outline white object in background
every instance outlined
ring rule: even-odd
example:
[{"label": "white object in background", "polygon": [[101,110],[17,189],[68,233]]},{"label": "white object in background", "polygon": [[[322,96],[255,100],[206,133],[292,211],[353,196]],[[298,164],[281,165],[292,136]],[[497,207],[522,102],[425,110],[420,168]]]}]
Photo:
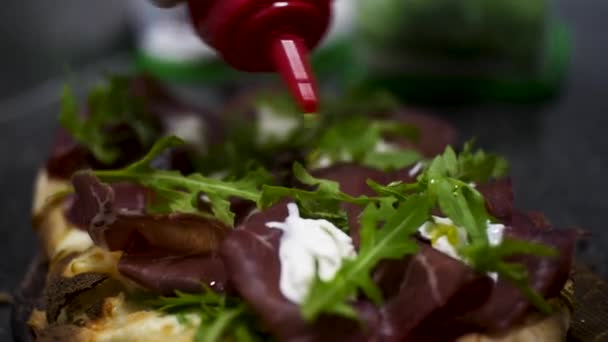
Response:
[{"label": "white object in background", "polygon": [[299,121],[294,115],[287,113],[277,113],[275,109],[270,106],[264,104],[258,106],[257,110],[258,120],[258,138],[260,143],[267,143],[273,141],[284,141],[298,126]]},{"label": "white object in background", "polygon": [[140,47],[147,54],[165,60],[177,62],[192,62],[216,58],[216,52],[200,40],[189,25],[177,20],[161,20],[148,28],[144,34],[141,41]]},{"label": "white object in background", "polygon": [[178,137],[185,141],[188,145],[192,147],[197,151],[201,153],[205,152],[207,148],[206,143],[207,127],[200,114],[186,112],[184,113],[175,113],[170,120],[165,120],[167,135],[173,135]]},{"label": "white object in background", "polygon": [[355,25],[355,12],[356,2],[353,0],[333,0],[332,8],[333,14],[331,25],[326,36],[320,46],[322,48],[332,44],[349,35],[353,32]]},{"label": "white object in background", "polygon": [[188,18],[187,8],[183,5],[172,8],[159,8],[151,4],[149,0],[130,0],[130,7],[138,41],[138,47],[142,53],[150,57],[172,63],[189,63],[217,59],[216,52],[200,39],[194,30]]}]

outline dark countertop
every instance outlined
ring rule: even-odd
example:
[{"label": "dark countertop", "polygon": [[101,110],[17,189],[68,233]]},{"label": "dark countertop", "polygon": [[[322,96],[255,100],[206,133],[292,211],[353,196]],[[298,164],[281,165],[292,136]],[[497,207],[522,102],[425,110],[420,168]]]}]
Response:
[{"label": "dark countertop", "polygon": [[[508,157],[511,162],[516,194],[516,201],[519,207],[544,211],[556,226],[580,226],[594,233],[594,238],[580,245],[579,254],[584,261],[593,266],[604,275],[608,276],[608,231],[603,227],[608,220],[608,180],[602,176],[608,169],[608,139],[605,134],[608,123],[608,81],[608,47],[603,43],[608,27],[608,2],[601,0],[564,0],[560,2],[562,15],[572,28],[576,46],[571,76],[560,98],[544,105],[525,106],[488,105],[471,107],[445,108],[438,111],[459,127],[464,137],[477,136],[479,145]],[[0,56],[2,62],[0,82],[0,210],[1,251],[0,268],[0,290],[9,291],[17,286],[34,251],[35,239],[29,221],[32,183],[37,169],[45,159],[53,130],[56,126],[57,104],[53,99],[58,83],[45,83],[32,94],[46,94],[46,97],[26,96],[15,101],[2,99],[17,92],[7,85],[10,80],[18,79],[21,89],[61,70],[55,63],[43,72],[38,68],[27,69],[34,57],[25,60]],[[0,308],[0,341],[11,340],[7,322],[8,311],[7,306]]]},{"label": "dark countertop", "polygon": [[527,107],[498,105],[446,110],[447,117],[460,127],[465,137],[476,136],[481,146],[506,156],[510,160],[515,189],[516,205],[523,208],[543,211],[557,227],[577,226],[583,228],[594,234],[591,239],[580,244],[579,249],[580,257],[604,276],[608,277],[608,231],[605,227],[608,219],[608,180],[603,173],[608,171],[608,136],[605,131],[608,123],[608,47],[602,43],[601,32],[608,30],[608,2],[599,0],[561,1],[561,15],[571,27],[574,41],[573,63],[569,78],[560,97],[547,104]]}]

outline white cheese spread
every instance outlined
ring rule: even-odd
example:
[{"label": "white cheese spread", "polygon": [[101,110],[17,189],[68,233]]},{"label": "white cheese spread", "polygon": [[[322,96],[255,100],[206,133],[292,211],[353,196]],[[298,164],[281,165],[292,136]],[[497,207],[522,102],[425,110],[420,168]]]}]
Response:
[{"label": "white cheese spread", "polygon": [[331,280],[342,265],[343,259],[354,258],[356,254],[351,238],[332,223],[326,220],[318,219],[307,219],[300,217],[299,210],[296,204],[290,202],[287,206],[289,214],[284,222],[269,222],[265,224],[270,228],[280,229],[283,233],[280,243],[279,256],[281,265],[280,286],[281,291],[286,298],[295,303],[301,303],[306,299],[315,276],[317,270],[319,278],[325,281]]},{"label": "white cheese spread", "polygon": [[[460,247],[465,246],[468,242],[468,236],[466,230],[462,227],[457,226],[448,218],[433,216],[433,221],[429,221],[423,224],[418,230],[423,238],[430,241],[433,248],[455,259],[463,261],[457,251]],[[496,246],[501,244],[503,239],[505,227],[503,224],[495,224],[488,222],[486,232],[490,246]],[[497,281],[497,274],[493,273],[487,275]]]}]

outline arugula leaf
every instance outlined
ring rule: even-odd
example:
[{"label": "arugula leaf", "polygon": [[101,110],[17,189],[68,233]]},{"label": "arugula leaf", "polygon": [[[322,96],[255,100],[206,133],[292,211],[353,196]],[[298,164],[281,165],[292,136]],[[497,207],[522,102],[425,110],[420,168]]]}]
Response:
[{"label": "arugula leaf", "polygon": [[334,120],[340,120],[358,115],[383,114],[397,110],[401,105],[397,99],[391,94],[387,92],[368,89],[356,89],[341,96],[337,99],[333,101],[325,101],[322,104],[323,111],[320,116],[328,117]]},{"label": "arugula leaf", "polygon": [[464,146],[463,151],[456,155],[452,147],[448,146],[443,154],[436,156],[427,168],[426,171],[428,178],[449,177],[457,179],[464,182],[477,182],[484,183],[493,178],[498,178],[506,175],[509,169],[508,162],[504,158],[497,155],[487,153],[482,150],[473,151],[474,145],[473,141],[468,141]]},{"label": "arugula leaf", "polygon": [[180,146],[183,142],[178,137],[167,137],[159,140],[145,157],[131,165],[119,170],[106,170],[93,172],[103,181],[112,182],[127,181],[139,184],[152,190],[161,198],[161,204],[151,208],[154,212],[176,212],[202,214],[198,206],[198,201],[203,194],[208,197],[213,215],[228,225],[233,225],[234,219],[234,214],[230,209],[230,197],[236,197],[256,202],[260,199],[260,186],[270,182],[270,176],[262,170],[250,173],[247,177],[233,181],[222,181],[217,179],[205,177],[199,174],[185,176],[176,171],[156,170],[149,164],[168,148]]},{"label": "arugula leaf", "polygon": [[108,143],[106,136],[102,134],[99,128],[99,118],[91,117],[88,122],[81,120],[79,116],[79,110],[72,92],[68,86],[65,86],[63,92],[61,103],[62,103],[62,108],[59,120],[63,127],[69,131],[72,136],[76,141],[89,149],[95,158],[106,164],[111,164],[119,157],[120,151],[118,148]]},{"label": "arugula leaf", "polygon": [[366,154],[362,161],[362,164],[374,168],[387,171],[397,170],[414,164],[422,159],[421,155],[417,151],[404,149],[403,150],[387,151],[380,152],[378,151],[372,151]]},{"label": "arugula leaf", "polygon": [[[322,128],[315,119],[313,123],[303,117],[296,104],[287,92],[274,92],[262,91],[252,100],[248,101],[241,107],[231,108],[222,115],[226,129],[226,137],[222,143],[212,146],[207,154],[202,156],[197,156],[194,161],[197,170],[204,174],[209,174],[220,172],[228,175],[228,177],[239,178],[244,176],[253,169],[262,168],[274,171],[283,171],[284,166],[303,159],[310,147],[311,142],[316,141],[318,132]],[[242,118],[251,116],[251,110],[262,110],[267,107],[271,108],[276,115],[292,118],[298,122],[298,127],[290,129],[286,137],[275,137],[268,139],[261,139],[260,121],[244,120]],[[282,173],[278,176],[288,176]]]},{"label": "arugula leaf", "polygon": [[199,314],[201,321],[195,335],[195,342],[215,342],[226,338],[233,337],[240,341],[262,341],[261,333],[255,320],[255,316],[247,306],[240,299],[228,297],[218,293],[204,286],[205,291],[195,294],[188,294],[177,291],[175,297],[160,297],[144,301],[144,304],[165,312],[175,314],[180,322],[191,325],[191,322],[186,314]]},{"label": "arugula leaf", "polygon": [[396,122],[392,120],[376,120],[375,124],[382,133],[392,137],[401,137],[408,138],[415,142],[419,140],[420,136],[420,132],[417,127],[406,123]]},{"label": "arugula leaf", "polygon": [[405,200],[408,195],[425,192],[427,188],[427,184],[422,182],[409,183],[405,183],[401,181],[395,181],[385,186],[377,183],[371,179],[367,179],[367,183],[376,193],[382,197],[393,197],[400,201]]},{"label": "arugula leaf", "polygon": [[193,324],[193,323],[190,316],[189,317],[186,313],[180,312],[176,314],[176,318],[181,325],[190,326],[194,325]]},{"label": "arugula leaf", "polygon": [[[409,238],[428,218],[432,204],[426,194],[412,196],[394,209],[390,200],[382,201],[377,205],[371,204],[366,207],[361,220],[361,245],[359,255],[353,260],[344,260],[343,265],[331,281],[326,282],[317,277],[314,282],[307,298],[300,308],[304,319],[311,321],[315,319],[322,313],[330,313],[355,318],[357,313],[347,303],[348,299],[355,295],[358,289],[362,290],[366,295],[378,303],[382,300],[380,291],[373,282],[371,275],[373,269],[382,259],[398,259],[407,254],[411,254],[417,252],[417,244]],[[379,227],[387,217],[388,221]]]},{"label": "arugula leaf", "polygon": [[505,279],[509,281],[521,291],[534,306],[542,312],[548,314],[551,312],[551,306],[537,293],[531,287],[529,283],[529,276],[527,271],[523,265],[504,261],[508,257],[524,254],[548,257],[554,257],[558,254],[555,249],[541,244],[525,241],[509,239],[505,239],[499,246],[492,246],[476,243],[467,246],[463,246],[459,252],[464,258],[473,262],[475,269],[481,272],[495,272]]},{"label": "arugula leaf", "polygon": [[221,295],[214,291],[205,287],[203,292],[195,294],[184,293],[176,290],[176,296],[168,297],[163,296],[152,299],[148,299],[143,301],[144,304],[155,308],[161,311],[172,313],[187,312],[193,310],[198,310],[205,307],[215,307],[226,304],[226,300],[225,296]]},{"label": "arugula leaf", "polygon": [[445,151],[443,155],[443,165],[447,174],[453,176],[453,177],[457,177],[459,171],[459,167],[460,167],[458,159],[455,152],[452,148],[451,146],[448,146]]},{"label": "arugula leaf", "polygon": [[444,213],[456,224],[465,228],[472,241],[480,241],[484,243],[488,243],[486,229],[489,216],[485,208],[484,200],[480,193],[470,187],[467,184],[451,178],[437,178],[429,183],[429,188],[431,192],[437,195],[439,206]]},{"label": "arugula leaf", "polygon": [[340,187],[339,183],[334,181],[316,178],[306,171],[306,170],[300,163],[295,163],[293,167],[294,176],[303,183],[307,185],[314,186],[318,186],[319,193],[324,194],[340,194]]},{"label": "arugula leaf", "polygon": [[466,182],[477,182],[484,183],[493,178],[497,178],[505,176],[508,173],[509,167],[507,160],[500,156],[487,153],[482,150],[473,151],[474,147],[474,141],[472,140],[464,144],[463,151],[459,154],[458,163],[458,167],[459,173],[457,177]]},{"label": "arugula leaf", "polygon": [[207,155],[195,159],[196,169],[205,174],[223,171],[238,178],[247,174],[251,166],[273,170],[294,162],[305,162],[309,165],[319,165],[322,160],[328,159],[332,162],[345,161],[354,161],[367,166],[383,170],[393,170],[408,166],[422,158],[417,152],[407,149],[395,148],[389,151],[377,151],[376,147],[383,142],[383,136],[394,137],[404,137],[417,140],[419,132],[415,127],[390,120],[369,118],[370,113],[382,113],[397,107],[397,103],[385,94],[368,93],[348,96],[329,101],[324,101],[322,112],[315,116],[302,116],[289,94],[282,92],[261,92],[246,107],[235,109],[245,112],[252,105],[259,109],[263,106],[270,106],[276,114],[289,116],[298,121],[298,126],[282,139],[272,139],[268,141],[260,141],[258,123],[242,120],[244,113],[225,113],[227,132],[226,142],[213,147]]},{"label": "arugula leaf", "polygon": [[213,315],[203,314],[203,319],[195,336],[195,342],[235,341],[243,342],[272,341],[271,337],[261,330],[254,312],[242,302],[236,305],[223,307],[221,310],[216,311]]},{"label": "arugula leaf", "polygon": [[393,197],[398,200],[405,200],[406,198],[405,186],[407,186],[407,184],[399,181],[390,183],[386,186],[379,184],[369,178],[367,181],[368,186],[373,190],[379,195],[385,197]]},{"label": "arugula leaf", "polygon": [[88,115],[84,118],[80,118],[78,105],[70,87],[64,86],[61,103],[62,107],[59,120],[64,128],[68,130],[74,139],[89,150],[99,161],[107,165],[114,163],[120,158],[122,151],[119,146],[121,142],[128,138],[128,134],[109,134],[108,131],[121,124],[129,126],[142,146],[146,147],[150,146],[159,134],[160,128],[155,118],[145,111],[145,107],[142,100],[132,95],[129,89],[129,79],[124,77],[110,77],[107,83],[99,86],[90,92],[87,103]]},{"label": "arugula leaf", "polygon": [[383,136],[388,133],[409,138],[417,137],[417,130],[410,125],[386,120],[374,120],[364,116],[351,116],[329,125],[319,138],[314,150],[313,159],[328,158],[333,162],[348,162],[353,161],[363,165],[387,171],[402,168],[413,164],[422,159],[420,154],[412,150],[395,148],[384,151],[378,150],[379,144],[385,144]]},{"label": "arugula leaf", "polygon": [[503,176],[507,169],[506,161],[498,156],[490,155],[482,151],[472,152],[472,142],[469,142],[458,156],[450,146],[444,153],[434,158],[421,177],[421,181],[436,198],[440,208],[455,224],[464,228],[467,232],[470,240],[470,244],[459,249],[459,254],[466,260],[479,272],[495,272],[501,277],[508,280],[521,291],[530,301],[536,307],[543,312],[550,312],[550,307],[539,294],[531,288],[526,270],[522,265],[506,262],[505,259],[515,254],[525,254],[545,256],[553,256],[553,251],[549,247],[522,241],[505,240],[500,246],[490,246],[487,235],[487,224],[492,220],[485,207],[485,201],[482,195],[469,182],[474,181],[485,182],[492,178]]},{"label": "arugula leaf", "polygon": [[238,306],[234,308],[225,309],[218,315],[209,319],[203,320],[197,331],[195,338],[195,342],[213,342],[220,341],[227,332],[229,327],[245,312],[245,306]]},{"label": "arugula leaf", "polygon": [[[487,154],[480,150],[473,152],[472,142],[468,142],[461,153],[457,155],[449,145],[443,154],[437,156],[433,159],[419,178],[421,183],[429,189],[430,193],[436,196],[439,206],[444,213],[458,225],[466,229],[472,241],[488,244],[486,230],[487,223],[491,219],[485,208],[485,201],[482,195],[468,182],[477,181],[485,182],[491,177],[502,176],[506,169],[504,159],[496,156]],[[477,170],[481,166],[486,167],[481,171]]]},{"label": "arugula leaf", "polygon": [[263,185],[258,207],[262,209],[269,207],[284,198],[291,197],[296,201],[303,217],[321,219],[325,219],[332,222],[338,227],[347,227],[347,221],[346,214],[341,207],[342,202],[346,202],[364,205],[374,200],[366,196],[354,197],[348,195],[340,191],[339,183],[329,180],[315,178],[307,172],[305,168],[299,163],[295,163],[293,167],[294,176],[301,182],[317,188],[311,191],[301,189],[277,186]]}]

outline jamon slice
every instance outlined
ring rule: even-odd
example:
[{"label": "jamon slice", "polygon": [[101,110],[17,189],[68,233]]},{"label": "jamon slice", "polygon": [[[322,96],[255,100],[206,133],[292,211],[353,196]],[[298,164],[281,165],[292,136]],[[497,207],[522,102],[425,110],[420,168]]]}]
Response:
[{"label": "jamon slice", "polygon": [[216,253],[186,254],[177,253],[147,246],[136,246],[123,253],[118,263],[118,271],[123,275],[135,281],[146,288],[160,294],[169,296],[174,295],[176,290],[193,293],[199,293],[205,290],[204,286],[219,292],[227,292],[229,287],[227,274],[223,262]]},{"label": "jamon slice", "polygon": [[98,245],[112,251],[124,251],[117,268],[123,275],[148,288],[164,294],[170,294],[178,290],[194,292],[201,292],[203,282],[218,290],[225,290],[227,279],[222,262],[214,253],[221,242],[229,232],[229,228],[217,221],[199,216],[178,214],[158,215],[145,214],[141,212],[120,210],[116,205],[114,189],[87,173],[79,173],[72,179],[77,194],[72,207],[76,221],[85,225],[93,241]]},{"label": "jamon slice", "polygon": [[333,316],[322,316],[313,324],[306,323],[301,317],[298,306],[284,297],[279,288],[279,283],[281,268],[278,254],[280,237],[282,233],[278,230],[267,228],[266,222],[284,220],[288,215],[285,201],[262,212],[253,215],[248,219],[224,241],[221,250],[221,254],[231,278],[232,284],[240,296],[253,308],[269,331],[281,341],[368,341],[379,322],[379,317],[376,310],[371,304],[362,301],[356,304],[356,308],[359,312],[367,329],[363,330],[357,322]]},{"label": "jamon slice", "polygon": [[[450,317],[475,308],[484,303],[491,291],[493,284],[491,279],[487,276],[478,274],[463,263],[437,251],[426,244],[421,244],[421,250],[415,255],[398,262],[394,262],[390,265],[385,264],[380,267],[376,274],[376,279],[384,290],[387,300],[381,311],[383,320],[379,333],[385,341],[421,341],[415,337],[416,329],[440,318]],[[432,332],[434,339],[448,341],[458,336],[460,332],[455,335],[450,330],[437,330]]]},{"label": "jamon slice", "polygon": [[[521,263],[527,268],[532,288],[545,298],[555,298],[559,295],[567,280],[572,267],[575,245],[579,235],[578,230],[560,230],[538,231],[529,236],[522,235],[513,229],[508,229],[507,235],[515,239],[524,239],[554,247],[559,251],[559,256],[555,258],[533,256],[529,255],[515,257],[512,261]],[[462,324],[473,324],[480,331],[495,333],[505,332],[515,325],[523,323],[527,313],[534,311],[531,305],[517,288],[507,281],[499,279],[488,300],[479,308],[462,316],[458,321]]]}]

